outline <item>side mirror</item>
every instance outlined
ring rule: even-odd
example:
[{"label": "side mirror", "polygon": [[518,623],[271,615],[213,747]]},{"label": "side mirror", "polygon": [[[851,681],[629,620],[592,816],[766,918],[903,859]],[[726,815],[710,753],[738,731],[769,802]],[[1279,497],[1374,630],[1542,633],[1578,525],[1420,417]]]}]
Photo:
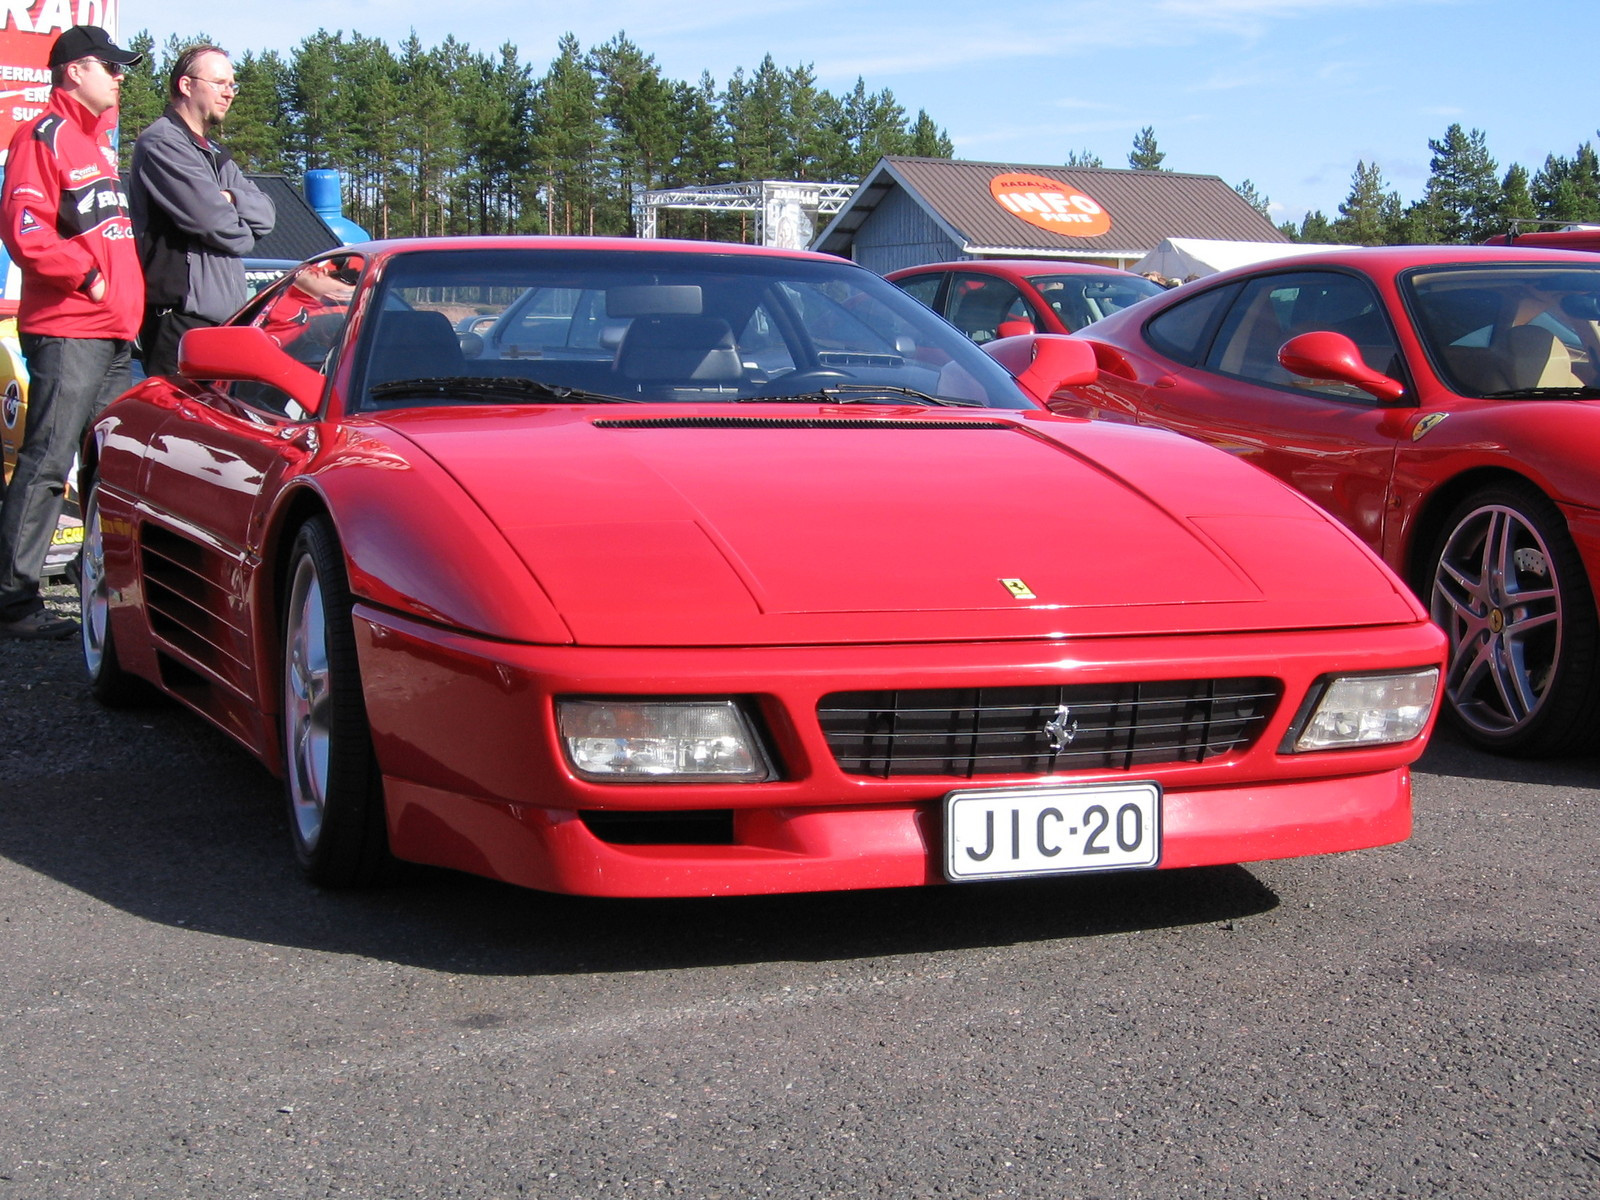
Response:
[{"label": "side mirror", "polygon": [[997,339],[983,345],[983,349],[1012,374],[1027,393],[1042,404],[1060,389],[1094,383],[1098,377],[1098,368],[1093,348],[1088,342],[1054,334],[1031,334]]},{"label": "side mirror", "polygon": [[1306,378],[1351,384],[1385,402],[1395,402],[1405,394],[1403,385],[1367,366],[1354,342],[1345,335],[1329,331],[1313,331],[1296,336],[1285,343],[1278,352],[1278,361],[1287,371]]},{"label": "side mirror", "polygon": [[287,394],[308,413],[314,413],[320,408],[325,380],[320,373],[290,357],[262,329],[251,326],[220,326],[193,329],[183,334],[179,344],[178,365],[180,374],[199,380],[248,381],[270,385]]},{"label": "side mirror", "polygon": [[1030,320],[1019,318],[1013,318],[999,322],[997,329],[998,337],[1002,338],[1016,336],[1021,336],[1037,332],[1036,328]]}]

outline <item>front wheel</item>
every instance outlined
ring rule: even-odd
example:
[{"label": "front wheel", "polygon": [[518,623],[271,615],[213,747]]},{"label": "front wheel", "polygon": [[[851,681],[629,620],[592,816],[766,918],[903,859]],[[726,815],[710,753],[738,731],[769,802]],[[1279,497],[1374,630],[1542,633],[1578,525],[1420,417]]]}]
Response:
[{"label": "front wheel", "polygon": [[1446,715],[1471,738],[1490,750],[1524,756],[1557,755],[1592,745],[1600,698],[1600,680],[1596,673],[1600,626],[1585,570],[1559,511],[1549,499],[1530,485],[1509,483],[1489,488],[1463,501],[1449,516],[1429,558],[1432,574],[1429,601],[1432,617],[1448,635],[1449,655],[1445,681]]},{"label": "front wheel", "polygon": [[310,881],[329,888],[369,884],[382,874],[388,859],[382,790],[366,716],[351,615],[352,604],[339,545],[331,524],[319,516],[300,527],[291,550],[282,645],[282,729],[287,806],[295,854]]},{"label": "front wheel", "polygon": [[83,658],[91,694],[101,703],[109,707],[124,707],[150,698],[153,692],[141,680],[125,671],[120,665],[110,621],[110,591],[105,568],[105,542],[100,516],[100,487],[97,481],[91,484],[83,505],[83,525],[84,539],[79,559],[80,629]]}]

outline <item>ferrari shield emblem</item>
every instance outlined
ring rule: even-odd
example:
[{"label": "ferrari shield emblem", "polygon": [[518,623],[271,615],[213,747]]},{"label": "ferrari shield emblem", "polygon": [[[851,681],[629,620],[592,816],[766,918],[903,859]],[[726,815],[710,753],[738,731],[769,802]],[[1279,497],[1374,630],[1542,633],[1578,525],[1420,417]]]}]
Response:
[{"label": "ferrari shield emblem", "polygon": [[1412,441],[1418,441],[1433,428],[1446,419],[1449,414],[1444,412],[1434,412],[1422,416],[1417,422],[1413,429],[1411,436]]},{"label": "ferrari shield emblem", "polygon": [[1036,595],[1021,578],[1004,578],[999,581],[1015,599],[1035,599]]}]

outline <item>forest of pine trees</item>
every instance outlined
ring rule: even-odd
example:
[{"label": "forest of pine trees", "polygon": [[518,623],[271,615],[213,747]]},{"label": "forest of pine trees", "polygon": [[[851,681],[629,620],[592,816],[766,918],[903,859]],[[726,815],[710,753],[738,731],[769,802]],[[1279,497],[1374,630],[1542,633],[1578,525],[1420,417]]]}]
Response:
[{"label": "forest of pine trees", "polygon": [[[641,190],[763,179],[851,182],[862,178],[883,155],[953,156],[951,139],[924,110],[909,118],[888,88],[872,93],[862,78],[843,96],[818,87],[810,66],[779,68],[769,54],[752,72],[739,67],[721,87],[707,72],[693,83],[666,78],[651,55],[622,34],[587,50],[569,33],[541,75],[509,42],[487,55],[451,38],[427,49],[414,34],[396,48],[377,38],[318,31],[287,54],[232,50],[240,90],[226,124],[226,141],[248,171],[301,177],[307,168],[336,167],[345,181],[346,215],[377,237],[478,233],[634,233],[633,197]],[[1279,227],[1294,241],[1372,244],[1475,242],[1506,229],[1513,218],[1600,223],[1600,157],[1587,141],[1570,157],[1551,154],[1536,172],[1514,163],[1501,174],[1481,131],[1452,124],[1440,140],[1430,140],[1430,173],[1422,198],[1406,205],[1375,164],[1357,163],[1349,194],[1332,219],[1319,210]],[[145,31],[128,40],[146,59],[124,79],[121,101],[124,166],[136,134],[161,114],[169,66],[182,48],[206,37],[172,38],[158,49]],[[665,210],[659,216],[660,235],[745,241],[754,230],[749,215]],[[1152,127],[1140,128],[1127,159],[1130,168],[1167,169]],[[1269,200],[1247,179],[1236,190],[1265,215]],[[1103,161],[1088,149],[1068,155],[1069,167],[1099,168]]]},{"label": "forest of pine trees", "polygon": [[1353,172],[1349,194],[1331,220],[1320,210],[1311,212],[1298,225],[1287,223],[1280,227],[1293,240],[1310,243],[1391,244],[1474,243],[1511,228],[1513,220],[1538,220],[1550,223],[1600,223],[1600,158],[1591,142],[1582,143],[1571,157],[1550,154],[1534,174],[1515,162],[1501,174],[1481,130],[1464,131],[1459,124],[1452,124],[1441,139],[1429,141],[1430,172],[1422,198],[1406,205],[1388,185],[1377,163],[1359,162]]},{"label": "forest of pine trees", "polygon": [[[568,33],[542,75],[509,43],[486,55],[452,39],[426,49],[414,34],[395,49],[380,39],[318,31],[287,55],[229,49],[241,88],[225,127],[225,140],[246,170],[300,178],[308,168],[336,167],[345,181],[345,215],[377,237],[480,233],[632,233],[631,199],[638,190],[759,179],[856,181],[885,153],[950,157],[952,143],[924,111],[909,119],[888,89],[871,93],[862,79],[844,96],[817,87],[809,67],[780,69],[769,55],[751,73],[739,68],[721,88],[707,73],[693,83],[666,78],[650,55],[621,34],[587,51]],[[164,109],[166,76],[179,51],[205,37],[171,39],[159,49],[145,31],[127,42],[146,58],[124,78],[120,111],[124,165],[134,139]],[[743,240],[747,228],[740,215],[666,211],[659,220],[661,235]]]}]

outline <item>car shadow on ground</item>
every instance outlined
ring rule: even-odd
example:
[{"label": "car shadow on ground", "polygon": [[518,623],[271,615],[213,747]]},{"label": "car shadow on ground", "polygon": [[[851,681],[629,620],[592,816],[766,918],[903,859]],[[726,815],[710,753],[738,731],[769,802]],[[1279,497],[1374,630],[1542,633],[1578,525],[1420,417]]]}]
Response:
[{"label": "car shadow on ground", "polygon": [[1591,755],[1565,758],[1516,758],[1490,753],[1469,742],[1462,734],[1441,721],[1435,731],[1427,749],[1414,768],[1417,773],[1468,779],[1551,786],[1578,786],[1591,789],[1600,777],[1600,756]]},{"label": "car shadow on ground", "polygon": [[133,770],[73,769],[13,777],[0,795],[0,855],[109,905],[149,921],[248,941],[357,955],[454,973],[509,975],[664,969],[770,961],[822,961],[1105,935],[1237,920],[1275,908],[1278,898],[1244,867],[1227,867],[862,892],[679,900],[609,900],[547,895],[443,870],[404,867],[395,882],[361,892],[325,892],[305,884],[292,860],[278,783],[233,745],[186,714],[171,708],[110,716],[111,723],[135,721],[146,756]]}]

